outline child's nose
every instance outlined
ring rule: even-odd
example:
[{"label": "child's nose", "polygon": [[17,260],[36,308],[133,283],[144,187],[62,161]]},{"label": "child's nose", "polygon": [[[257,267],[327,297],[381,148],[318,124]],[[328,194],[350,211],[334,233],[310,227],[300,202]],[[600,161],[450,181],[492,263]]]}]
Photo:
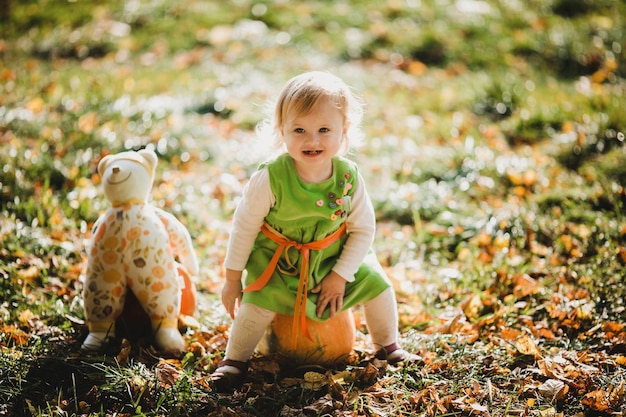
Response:
[{"label": "child's nose", "polygon": [[307,143],[310,144],[315,144],[319,142],[320,140],[319,134],[316,132],[315,132],[307,136]]}]

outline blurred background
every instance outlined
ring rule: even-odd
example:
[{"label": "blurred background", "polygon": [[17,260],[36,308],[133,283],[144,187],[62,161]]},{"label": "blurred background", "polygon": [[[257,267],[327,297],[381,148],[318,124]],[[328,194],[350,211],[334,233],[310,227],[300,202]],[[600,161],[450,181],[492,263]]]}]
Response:
[{"label": "blurred background", "polygon": [[[180,216],[192,234],[204,273],[196,279],[205,299],[199,320],[211,329],[228,321],[216,300],[230,218],[243,184],[273,145],[256,137],[255,126],[266,115],[266,104],[292,75],[309,70],[328,70],[345,79],[366,101],[365,144],[351,156],[360,164],[380,222],[375,247],[399,294],[402,330],[407,343],[425,344],[442,356],[438,342],[421,340],[423,334],[462,334],[472,340],[486,340],[508,328],[513,338],[528,332],[550,346],[584,343],[603,345],[605,324],[626,320],[623,301],[626,257],[625,172],[626,1],[620,0],[499,0],[263,1],[141,0],[121,1],[1,0],[0,5],[0,269],[2,297],[0,324],[21,328],[28,346],[36,325],[55,326],[70,339],[76,330],[65,317],[82,318],[79,277],[85,262],[84,244],[94,220],[109,206],[101,193],[95,168],[101,156],[129,149],[152,148],[161,158],[152,198],[155,204]],[[1,344],[15,347],[14,333],[5,331]]]}]

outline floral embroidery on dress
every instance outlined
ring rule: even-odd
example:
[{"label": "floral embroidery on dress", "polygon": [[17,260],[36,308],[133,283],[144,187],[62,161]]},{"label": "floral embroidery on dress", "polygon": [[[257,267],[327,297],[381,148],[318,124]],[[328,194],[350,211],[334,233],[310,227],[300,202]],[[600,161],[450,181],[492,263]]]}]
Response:
[{"label": "floral embroidery on dress", "polygon": [[[349,212],[351,207],[351,197],[347,194],[352,188],[352,183],[342,180],[337,183],[341,189],[340,193],[329,192],[327,196],[327,207],[333,211],[330,216],[331,222],[341,218],[345,218]],[[314,203],[319,207],[324,207],[325,202],[322,198]],[[348,171],[344,175],[345,179],[350,179],[351,175]]]}]

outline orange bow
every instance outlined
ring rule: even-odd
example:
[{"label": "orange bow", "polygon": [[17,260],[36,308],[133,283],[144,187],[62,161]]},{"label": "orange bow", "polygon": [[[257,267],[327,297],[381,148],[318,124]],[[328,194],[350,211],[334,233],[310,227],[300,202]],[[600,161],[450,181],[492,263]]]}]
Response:
[{"label": "orange bow", "polygon": [[283,252],[287,253],[288,249],[292,247],[296,248],[303,255],[303,260],[300,272],[298,289],[294,311],[294,316],[292,330],[292,344],[294,349],[296,346],[298,334],[300,330],[308,340],[314,341],[310,335],[306,321],[306,306],[308,290],[309,274],[309,264],[310,250],[320,250],[328,247],[339,239],[346,231],[346,223],[344,223],[334,232],[320,240],[304,244],[293,241],[283,235],[265,223],[261,226],[261,230],[266,236],[279,245],[274,254],[270,262],[262,274],[251,284],[246,287],[243,292],[257,291],[262,289],[268,282],[276,268],[279,259]]},{"label": "orange bow", "polygon": [[146,201],[135,198],[133,198],[125,201],[117,201],[117,200],[112,202],[112,207],[115,208],[123,207],[124,211],[129,209],[131,205],[142,204]]}]

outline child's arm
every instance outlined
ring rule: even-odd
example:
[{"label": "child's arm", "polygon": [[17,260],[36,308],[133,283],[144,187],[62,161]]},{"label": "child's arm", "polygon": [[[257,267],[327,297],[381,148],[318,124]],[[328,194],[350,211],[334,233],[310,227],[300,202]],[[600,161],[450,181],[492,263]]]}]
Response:
[{"label": "child's arm", "polygon": [[242,291],[242,284],[241,279],[242,275],[242,271],[238,271],[229,269],[226,269],[226,280],[222,289],[221,298],[223,305],[233,320],[235,317],[235,309],[239,307],[241,301]]},{"label": "child's arm", "polygon": [[268,173],[266,169],[254,173],[244,188],[241,199],[234,214],[233,225],[228,244],[225,262],[226,272],[224,285],[222,289],[222,302],[229,315],[234,319],[236,307],[238,307],[242,296],[242,272],[245,267],[256,238],[267,214],[275,201],[270,186]]},{"label": "child's arm", "polygon": [[348,281],[353,281],[354,275],[370,249],[374,239],[376,224],[375,213],[363,179],[359,174],[358,181],[352,196],[351,209],[347,219],[347,230],[349,234],[343,248],[340,256],[333,268],[334,271]]},{"label": "child's arm", "polygon": [[276,203],[272,193],[267,169],[263,169],[254,173],[244,188],[241,198],[234,213],[231,233],[228,244],[225,262],[226,268],[237,270],[244,270],[256,238],[265,219],[270,209]]}]

